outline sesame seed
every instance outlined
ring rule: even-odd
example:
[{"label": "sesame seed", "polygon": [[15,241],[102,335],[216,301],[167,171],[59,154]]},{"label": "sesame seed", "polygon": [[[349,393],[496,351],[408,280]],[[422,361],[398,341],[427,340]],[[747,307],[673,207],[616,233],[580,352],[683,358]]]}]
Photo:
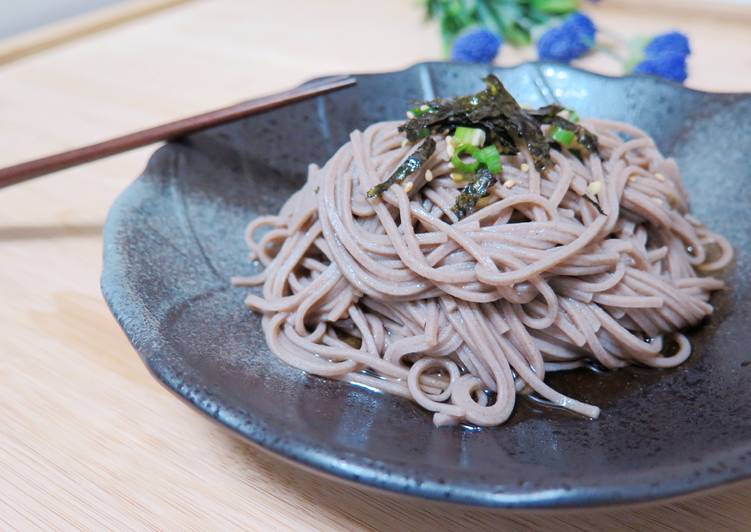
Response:
[{"label": "sesame seed", "polygon": [[432,171],[428,169],[425,173],[425,179],[427,182],[431,182],[433,179],[433,175]]},{"label": "sesame seed", "polygon": [[520,170],[523,172],[528,172],[530,167],[529,166],[527,163],[522,163],[520,166]]},{"label": "sesame seed", "polygon": [[426,104],[422,104],[420,108],[421,111],[426,111],[430,109],[430,107]]},{"label": "sesame seed", "polygon": [[453,169],[454,167],[453,163],[449,161],[448,164],[449,169]]},{"label": "sesame seed", "polygon": [[455,182],[459,182],[464,180],[464,175],[458,172],[452,172],[450,175],[453,181],[454,180]]},{"label": "sesame seed", "polygon": [[592,195],[597,194],[602,191],[603,185],[602,181],[600,181],[599,179],[588,184],[588,190]]},{"label": "sesame seed", "polygon": [[414,114],[410,111],[409,110],[406,114],[407,118],[409,119],[413,119],[415,118]]},{"label": "sesame seed", "polygon": [[635,183],[637,181],[637,177],[636,176],[632,176],[627,180],[631,183]]},{"label": "sesame seed", "polygon": [[403,148],[407,146],[409,142],[407,139],[403,139],[403,141],[401,143],[401,147]]},{"label": "sesame seed", "polygon": [[653,197],[654,201],[659,205],[661,205],[663,204],[663,200],[662,199],[657,197]]},{"label": "sesame seed", "polygon": [[657,172],[656,174],[655,172],[655,177],[658,181],[662,181],[661,182],[666,180],[666,177],[661,173]]},{"label": "sesame seed", "polygon": [[516,181],[513,179],[508,179],[510,180],[506,180],[503,185],[506,189],[510,189],[514,187],[516,185]]},{"label": "sesame seed", "polygon": [[411,182],[406,183],[404,187],[405,192],[408,193],[413,189],[414,185],[414,183],[410,181]]},{"label": "sesame seed", "polygon": [[449,158],[453,156],[454,152],[454,148],[452,143],[447,143],[447,153],[449,157]]}]

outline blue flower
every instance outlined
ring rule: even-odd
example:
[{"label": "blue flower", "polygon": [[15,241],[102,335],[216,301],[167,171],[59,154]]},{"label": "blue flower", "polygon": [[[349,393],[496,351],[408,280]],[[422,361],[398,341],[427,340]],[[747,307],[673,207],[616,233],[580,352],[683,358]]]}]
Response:
[{"label": "blue flower", "polygon": [[644,60],[635,66],[634,71],[636,73],[653,75],[679,83],[685,81],[688,75],[686,57],[675,53],[664,53]]},{"label": "blue flower", "polygon": [[678,31],[674,31],[658,35],[652,38],[645,48],[645,54],[648,56],[655,56],[664,53],[675,53],[687,57],[691,52],[688,37],[684,34]]},{"label": "blue flower", "polygon": [[594,42],[597,29],[591,18],[579,12],[575,12],[565,21],[564,25],[578,32],[578,33],[582,39],[587,40],[590,47]]},{"label": "blue flower", "polygon": [[597,28],[591,19],[582,13],[576,12],[566,19],[562,25],[550,29],[541,36],[537,43],[539,59],[563,62],[567,63],[582,56],[594,46]]},{"label": "blue flower", "polygon": [[476,28],[465,32],[456,39],[453,45],[451,57],[453,61],[475,63],[492,63],[496,56],[504,40],[500,36],[493,32],[484,28]]},{"label": "blue flower", "polygon": [[691,52],[688,38],[682,33],[675,31],[655,36],[644,48],[644,57],[636,66],[633,71],[636,73],[649,74],[677,82],[684,82],[688,76],[687,67],[687,59]]}]

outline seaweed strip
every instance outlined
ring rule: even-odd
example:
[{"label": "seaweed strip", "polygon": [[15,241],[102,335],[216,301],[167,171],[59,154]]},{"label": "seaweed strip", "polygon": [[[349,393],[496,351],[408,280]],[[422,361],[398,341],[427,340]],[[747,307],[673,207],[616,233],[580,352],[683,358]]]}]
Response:
[{"label": "seaweed strip", "polygon": [[481,167],[477,174],[477,177],[475,181],[466,185],[457,198],[452,210],[456,214],[459,219],[463,218],[474,212],[477,203],[480,199],[488,194],[489,188],[497,182],[496,178],[487,168]]},{"label": "seaweed strip", "polygon": [[396,183],[400,183],[409,176],[416,172],[431,157],[435,150],[436,144],[432,138],[427,138],[394,172],[387,180],[371,188],[367,194],[369,198],[375,198],[379,197],[389,188]]}]

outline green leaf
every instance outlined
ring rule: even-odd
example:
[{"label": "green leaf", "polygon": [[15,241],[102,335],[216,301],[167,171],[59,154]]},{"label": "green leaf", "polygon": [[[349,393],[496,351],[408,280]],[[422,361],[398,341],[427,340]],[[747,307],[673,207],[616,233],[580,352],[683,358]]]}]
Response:
[{"label": "green leaf", "polygon": [[453,19],[448,17],[443,17],[440,22],[440,26],[442,37],[443,37],[444,45],[449,46],[460,32],[463,27]]},{"label": "green leaf", "polygon": [[533,7],[530,7],[527,11],[527,18],[530,22],[536,26],[547,24],[552,18],[551,14],[545,12],[540,10]]},{"label": "green leaf", "polygon": [[632,73],[634,69],[645,57],[644,50],[651,40],[651,37],[639,36],[628,41],[628,49],[629,51],[628,56],[624,63],[624,73]]},{"label": "green leaf", "polygon": [[474,4],[477,0],[423,0],[426,11],[426,15],[428,19],[434,19],[438,20],[440,30],[443,42],[444,52],[448,55],[451,45],[457,36],[466,28],[477,24],[477,17],[474,8]]},{"label": "green leaf", "polygon": [[513,23],[504,29],[504,36],[509,43],[518,47],[530,45],[532,41],[531,35],[529,31],[522,27],[517,23]]},{"label": "green leaf", "polygon": [[429,20],[435,18],[440,10],[439,3],[437,0],[424,0],[423,2],[425,7],[426,13],[426,18]]},{"label": "green leaf", "polygon": [[482,26],[498,33],[512,46],[525,46],[531,44],[536,33],[552,20],[563,16],[578,7],[580,0],[422,0],[428,19],[438,19],[446,53],[455,39],[464,30],[473,26]]},{"label": "green leaf", "polygon": [[483,0],[478,0],[476,6],[477,15],[480,23],[484,26],[501,34],[501,28],[497,14],[494,9],[494,7],[490,3]]},{"label": "green leaf", "polygon": [[579,6],[579,0],[531,0],[531,6],[534,8],[546,13],[555,14],[567,14],[577,10]]},{"label": "green leaf", "polygon": [[525,46],[531,44],[532,40],[529,30],[523,27],[519,22],[523,17],[522,7],[517,3],[500,5],[497,10],[498,16],[502,30],[503,37],[513,46]]}]

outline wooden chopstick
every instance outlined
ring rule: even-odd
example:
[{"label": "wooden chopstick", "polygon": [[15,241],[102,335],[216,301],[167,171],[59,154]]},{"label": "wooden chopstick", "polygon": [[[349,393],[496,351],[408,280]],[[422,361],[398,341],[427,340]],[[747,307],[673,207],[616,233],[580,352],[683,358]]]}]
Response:
[{"label": "wooden chopstick", "polygon": [[175,139],[197,131],[229,122],[293,103],[305,99],[355,85],[356,79],[346,76],[333,76],[282,92],[257,98],[205,113],[178,120],[73,150],[63,152],[0,169],[0,188],[19,183],[39,176],[103,158],[157,142]]}]

